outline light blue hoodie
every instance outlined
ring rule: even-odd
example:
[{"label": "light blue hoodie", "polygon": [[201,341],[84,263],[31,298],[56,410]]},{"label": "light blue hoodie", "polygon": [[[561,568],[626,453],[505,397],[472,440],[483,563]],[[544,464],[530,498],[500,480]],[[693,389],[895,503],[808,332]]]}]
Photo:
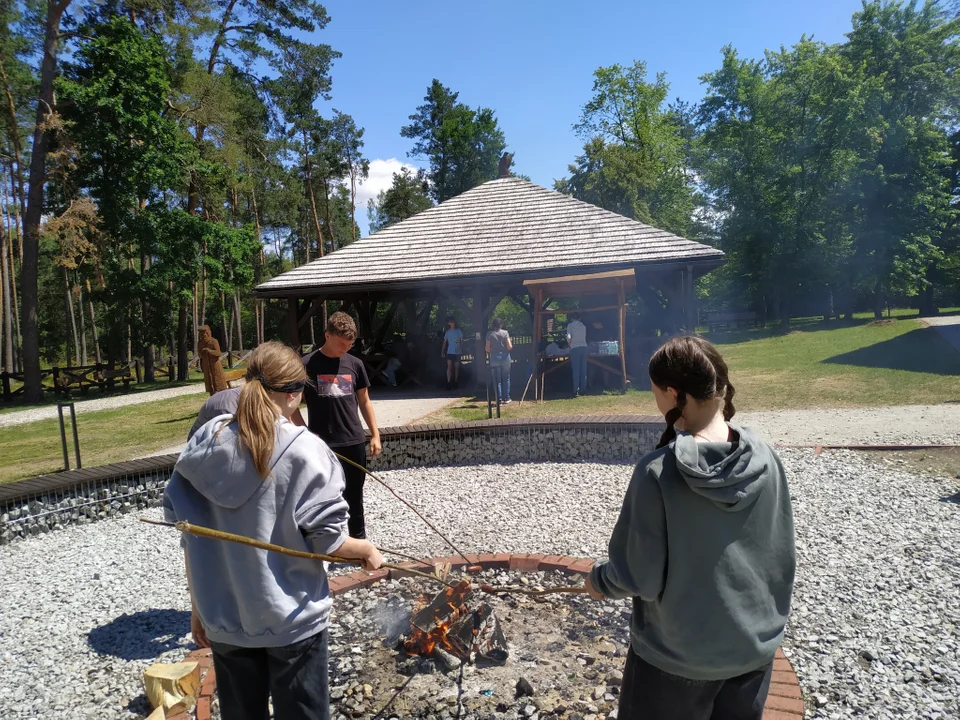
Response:
[{"label": "light blue hoodie", "polygon": [[[344,481],[340,465],[325,443],[304,428],[280,418],[275,425],[276,440],[268,477],[261,479],[230,415],[223,415],[205,424],[192,438],[179,458],[164,495],[164,512],[167,522],[185,520],[193,524],[246,536],[292,549],[329,554],[335,552],[347,537],[348,506],[342,496]],[[183,535],[198,614],[211,641],[242,647],[283,647],[307,638],[327,628],[332,602],[322,562],[291,557],[234,543]]]}]

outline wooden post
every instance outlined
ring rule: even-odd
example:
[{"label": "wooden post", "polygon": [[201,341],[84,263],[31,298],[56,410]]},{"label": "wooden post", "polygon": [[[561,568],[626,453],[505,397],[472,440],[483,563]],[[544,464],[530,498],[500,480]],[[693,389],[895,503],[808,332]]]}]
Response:
[{"label": "wooden post", "polygon": [[0,375],[0,382],[2,382],[2,390],[3,396],[5,400],[10,400],[12,397],[10,386],[10,376],[8,372],[4,371]]},{"label": "wooden post", "polygon": [[[142,372],[141,363],[138,357],[135,361],[135,372],[138,384],[143,383],[142,376]],[[98,372],[99,368],[100,363],[98,363]]]},{"label": "wooden post", "polygon": [[696,297],[692,264],[687,264],[684,274],[685,283],[684,286],[684,304],[686,332],[691,335],[696,333],[696,324],[697,320],[696,307]]},{"label": "wooden post", "polygon": [[168,356],[168,378],[170,383],[174,383],[176,376],[176,371],[173,358],[172,356]]},{"label": "wooden post", "polygon": [[625,394],[627,387],[627,376],[625,356],[625,336],[626,304],[625,295],[624,282],[621,278],[618,284],[618,299],[620,304],[619,317],[620,324],[619,335],[619,353],[621,362],[622,378],[621,392]]},{"label": "wooden post", "polygon": [[534,370],[535,376],[535,390],[534,399],[540,402],[543,402],[542,391],[540,385],[540,372],[539,345],[541,340],[542,306],[543,293],[542,288],[538,287],[535,292],[535,296],[531,298],[533,305],[533,320],[534,330],[532,339],[533,343]]},{"label": "wooden post", "polygon": [[295,349],[299,354],[301,346],[300,341],[300,330],[298,322],[298,302],[297,298],[288,298],[287,305],[287,343]]}]

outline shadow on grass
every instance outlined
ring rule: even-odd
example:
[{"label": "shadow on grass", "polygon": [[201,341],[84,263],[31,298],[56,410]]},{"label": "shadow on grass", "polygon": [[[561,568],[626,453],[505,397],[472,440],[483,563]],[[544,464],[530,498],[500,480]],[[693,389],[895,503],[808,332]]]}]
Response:
[{"label": "shadow on grass", "polygon": [[919,328],[885,341],[826,359],[824,363],[909,371],[954,376],[960,375],[960,353],[953,352],[934,328]]},{"label": "shadow on grass", "polygon": [[190,631],[190,612],[170,609],[153,609],[134,613],[130,615],[124,614],[106,624],[93,629],[88,636],[88,644],[99,654],[114,656],[126,660],[146,660],[154,658],[165,652],[181,647],[187,648],[185,637]]},{"label": "shadow on grass", "polygon": [[181,422],[185,422],[191,420],[195,420],[199,414],[194,413],[183,417],[164,420],[157,421],[156,425],[157,424],[173,424]]}]

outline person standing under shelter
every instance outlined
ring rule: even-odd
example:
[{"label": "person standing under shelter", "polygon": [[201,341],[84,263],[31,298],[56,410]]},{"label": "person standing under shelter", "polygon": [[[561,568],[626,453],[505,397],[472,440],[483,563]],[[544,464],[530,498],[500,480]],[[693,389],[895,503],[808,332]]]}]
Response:
[{"label": "person standing under shelter", "polygon": [[[358,336],[355,321],[345,312],[336,312],[329,317],[323,346],[302,358],[309,380],[305,394],[308,416],[306,424],[310,431],[317,435],[336,453],[355,463],[340,462],[345,478],[344,498],[349,506],[349,535],[362,540],[366,537],[363,502],[363,489],[366,476],[367,441],[359,416],[361,413],[370,431],[369,454],[374,457],[381,453],[381,440],[373,406],[368,390],[370,383],[362,360],[348,353]],[[299,409],[292,418],[295,423],[304,425]]]},{"label": "person standing under shelter", "polygon": [[586,391],[587,377],[587,350],[586,327],[582,321],[579,314],[570,314],[571,321],[567,324],[567,339],[570,350],[570,358],[573,380],[573,397],[578,397]]},{"label": "person standing under shelter", "polygon": [[456,320],[452,317],[446,317],[447,329],[444,335],[441,355],[446,361],[446,366],[447,390],[458,387],[463,337],[463,332],[457,327]]},{"label": "person standing under shelter", "polygon": [[491,322],[492,329],[486,337],[485,349],[489,356],[489,363],[497,396],[501,404],[507,404],[511,402],[510,396],[511,384],[511,371],[512,359],[510,353],[513,347],[509,334],[502,326],[502,319],[494,318]]}]

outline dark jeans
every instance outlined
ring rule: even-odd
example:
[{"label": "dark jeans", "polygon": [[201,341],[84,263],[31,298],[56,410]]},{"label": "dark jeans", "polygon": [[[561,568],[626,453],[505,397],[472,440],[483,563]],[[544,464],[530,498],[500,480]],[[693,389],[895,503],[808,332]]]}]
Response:
[{"label": "dark jeans", "polygon": [[643,660],[630,649],[624,671],[617,720],[761,720],[770,685],[773,663],[729,680],[709,681],[692,680],[664,672]]},{"label": "dark jeans", "polygon": [[[365,472],[347,462],[340,462],[345,478],[345,485],[343,496],[347,503],[349,510],[348,531],[351,538],[366,539],[363,500],[363,489],[366,477]],[[331,448],[337,453],[366,468],[366,443],[350,446]]]},{"label": "dark jeans", "polygon": [[509,354],[505,360],[491,360],[490,365],[491,379],[494,389],[495,397],[499,397],[501,403],[511,400],[511,360]]},{"label": "dark jeans", "polygon": [[328,651],[328,632],[326,629],[312,637],[289,646],[277,648],[244,648],[211,642],[222,720],[268,720],[268,697],[272,697],[275,718],[286,720],[329,720]]},{"label": "dark jeans", "polygon": [[570,348],[570,360],[573,378],[573,394],[577,395],[585,392],[587,384],[587,347]]}]

